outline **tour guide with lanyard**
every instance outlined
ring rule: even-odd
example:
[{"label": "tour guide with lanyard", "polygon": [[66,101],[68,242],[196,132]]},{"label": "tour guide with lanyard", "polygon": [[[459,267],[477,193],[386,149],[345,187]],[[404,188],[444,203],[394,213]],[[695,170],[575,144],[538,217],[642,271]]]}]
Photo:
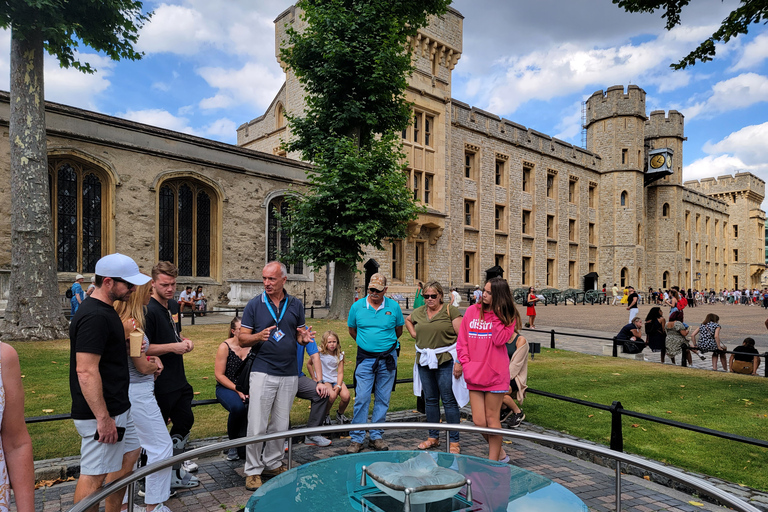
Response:
[{"label": "tour guide with lanyard", "polygon": [[[266,292],[262,292],[262,302],[266,305],[269,312],[275,323],[276,328],[271,334],[275,341],[275,342],[279,342],[285,335],[279,327],[279,323],[283,318],[287,308],[288,303],[292,301],[292,296],[285,294],[286,298],[279,319],[276,315],[275,310],[273,310],[271,302],[267,296]],[[258,344],[259,347],[262,344]]]}]

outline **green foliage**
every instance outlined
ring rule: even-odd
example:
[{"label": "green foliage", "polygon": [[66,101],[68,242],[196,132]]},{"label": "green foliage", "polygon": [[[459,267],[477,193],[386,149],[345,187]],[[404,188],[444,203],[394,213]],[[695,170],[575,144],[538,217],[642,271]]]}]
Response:
[{"label": "green foliage", "polygon": [[[742,34],[747,34],[750,25],[768,19],[768,0],[741,0],[741,5],[730,13],[722,22],[719,28],[708,38],[679,62],[669,66],[677,70],[692,66],[698,61],[704,62],[711,61],[716,53],[715,42],[728,43],[732,38]],[[659,9],[665,11],[661,18],[666,18],[665,29],[670,30],[680,23],[680,15],[682,8],[689,4],[691,0],[612,0],[613,3],[623,8],[628,12],[648,12],[652,13]]]},{"label": "green foliage", "polygon": [[134,0],[7,0],[0,3],[0,27],[12,29],[14,38],[24,40],[33,34],[41,33],[45,50],[59,60],[61,66],[67,68],[71,66],[83,72],[90,73],[96,71],[87,63],[83,63],[76,59],[74,53],[81,43],[105,54],[113,60],[129,59],[138,61],[144,54],[134,51],[133,46],[137,41],[139,30],[153,13],[142,13],[143,2]]},{"label": "green foliage", "polygon": [[412,200],[402,171],[404,159],[397,134],[409,124],[411,115],[404,93],[412,66],[407,38],[427,23],[428,14],[444,14],[451,0],[406,1],[372,0],[302,0],[298,4],[308,25],[302,33],[289,28],[287,46],[281,49],[281,59],[292,68],[306,92],[306,111],[302,114],[288,113],[294,138],[287,145],[287,150],[300,152],[303,159],[315,163],[307,193],[294,198],[290,225],[294,238],[291,258],[309,260],[316,269],[332,261],[341,261],[352,267],[362,259],[366,244],[381,248],[382,238],[404,238],[408,221],[414,219],[421,210]]}]

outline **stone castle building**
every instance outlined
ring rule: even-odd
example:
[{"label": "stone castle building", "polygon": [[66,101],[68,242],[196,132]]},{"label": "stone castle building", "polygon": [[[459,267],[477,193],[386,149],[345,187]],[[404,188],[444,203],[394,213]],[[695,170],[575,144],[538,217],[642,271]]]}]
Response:
[{"label": "stone castle building", "polygon": [[[682,113],[645,112],[645,92],[637,86],[615,87],[594,93],[585,104],[586,150],[460,102],[451,96],[451,77],[462,53],[462,14],[452,10],[426,27],[411,41],[415,67],[406,96],[414,105],[414,123],[401,134],[408,161],[409,187],[428,210],[409,226],[407,239],[387,241],[384,251],[369,250],[368,255],[391,280],[390,292],[412,295],[417,281],[438,280],[445,286],[469,287],[482,282],[486,268],[499,265],[512,286],[530,285],[565,289],[605,283],[632,284],[639,288],[679,285],[700,288],[757,286],[765,266],[763,235],[766,215],[760,209],[765,182],[748,173],[683,183],[681,169],[684,137]],[[290,69],[285,69],[287,80],[264,115],[237,128],[237,147],[58,104],[46,103],[49,176],[59,282],[62,293],[78,273],[90,275],[98,257],[116,251],[131,255],[146,272],[159,258],[173,261],[181,268],[180,284],[201,285],[215,305],[242,305],[262,289],[260,271],[265,262],[276,257],[292,242],[288,233],[281,229],[278,213],[286,210],[285,196],[304,184],[307,165],[280,151],[280,142],[290,136],[284,113],[303,111],[303,91]],[[305,265],[290,265],[288,290],[312,303],[329,301],[328,269],[314,273]],[[0,290],[7,296],[10,261],[10,179],[0,181]],[[10,165],[8,134],[9,96],[0,92],[0,164],[8,176]],[[276,18],[276,50],[290,25],[301,28],[299,13],[293,6]],[[671,174],[653,172],[650,160],[663,172],[671,162]]]},{"label": "stone castle building", "polygon": [[[463,15],[452,8],[445,16],[434,20],[411,41],[416,69],[409,81],[407,97],[414,105],[413,124],[401,134],[408,161],[409,187],[429,211],[409,226],[409,238],[391,241],[385,251],[369,250],[369,254],[394,281],[391,292],[411,292],[416,282],[436,279],[446,285],[465,287],[482,282],[487,268],[499,265],[512,286],[579,288],[606,283],[632,284],[639,289],[673,286],[707,288],[758,286],[765,267],[763,236],[765,213],[759,208],[765,193],[765,183],[750,173],[686,182],[681,181],[684,132],[683,115],[677,111],[645,113],[645,92],[637,86],[616,86],[594,93],[585,104],[586,150],[468,105],[451,97],[451,75],[461,56]],[[280,142],[291,137],[283,113],[303,111],[303,90],[291,70],[284,67],[287,80],[264,115],[238,127],[238,146],[281,155]],[[289,26],[302,30],[300,11],[292,6],[276,19],[276,54]],[[664,163],[659,174],[650,161]]]}]

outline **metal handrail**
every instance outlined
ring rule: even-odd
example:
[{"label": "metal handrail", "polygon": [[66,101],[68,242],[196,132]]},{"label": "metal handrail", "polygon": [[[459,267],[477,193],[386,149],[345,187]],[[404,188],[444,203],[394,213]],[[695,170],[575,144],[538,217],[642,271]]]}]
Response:
[{"label": "metal handrail", "polygon": [[[615,476],[616,480],[615,491],[616,511],[621,512],[621,463],[638,467],[686,484],[728,506],[740,512],[760,512],[760,510],[739,498],[700,479],[651,461],[601,446],[534,433],[455,424],[411,422],[402,423],[350,424],[305,428],[230,440],[195,449],[143,467],[124,477],[107,485],[100,490],[90,495],[72,507],[68,512],[83,512],[113,493],[128,485],[128,509],[133,510],[133,490],[135,482],[148,475],[188,459],[254,443],[286,438],[288,442],[288,469],[292,469],[292,437],[345,432],[352,430],[366,430],[374,427],[379,430],[445,430],[446,439],[449,431],[495,435],[551,444],[587,451],[616,461]],[[447,449],[450,443],[446,442]]]}]

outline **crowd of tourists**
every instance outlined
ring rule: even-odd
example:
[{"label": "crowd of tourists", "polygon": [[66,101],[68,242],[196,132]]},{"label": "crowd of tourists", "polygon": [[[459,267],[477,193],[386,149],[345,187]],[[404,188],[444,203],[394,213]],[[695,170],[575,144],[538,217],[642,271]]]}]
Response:
[{"label": "crowd of tourists", "polygon": [[[699,326],[692,327],[684,321],[685,309],[692,306],[685,291],[675,287],[666,291],[658,293],[658,298],[654,298],[651,303],[657,305],[652,307],[644,320],[637,315],[637,310],[632,311],[630,307],[636,300],[627,307],[630,311],[629,323],[623,326],[616,336],[617,342],[622,345],[623,353],[636,354],[648,348],[653,352],[660,352],[660,363],[664,363],[667,356],[673,365],[678,354],[691,366],[693,354],[705,361],[707,353],[711,353],[711,364],[714,371],[718,371],[718,362],[722,370],[745,374],[756,375],[761,363],[759,353],[755,348],[755,341],[752,337],[745,338],[741,344],[730,352],[721,339],[721,327],[718,314],[708,313]],[[668,319],[662,311],[661,306],[670,307]],[[630,285],[629,290],[635,291]]]}]

